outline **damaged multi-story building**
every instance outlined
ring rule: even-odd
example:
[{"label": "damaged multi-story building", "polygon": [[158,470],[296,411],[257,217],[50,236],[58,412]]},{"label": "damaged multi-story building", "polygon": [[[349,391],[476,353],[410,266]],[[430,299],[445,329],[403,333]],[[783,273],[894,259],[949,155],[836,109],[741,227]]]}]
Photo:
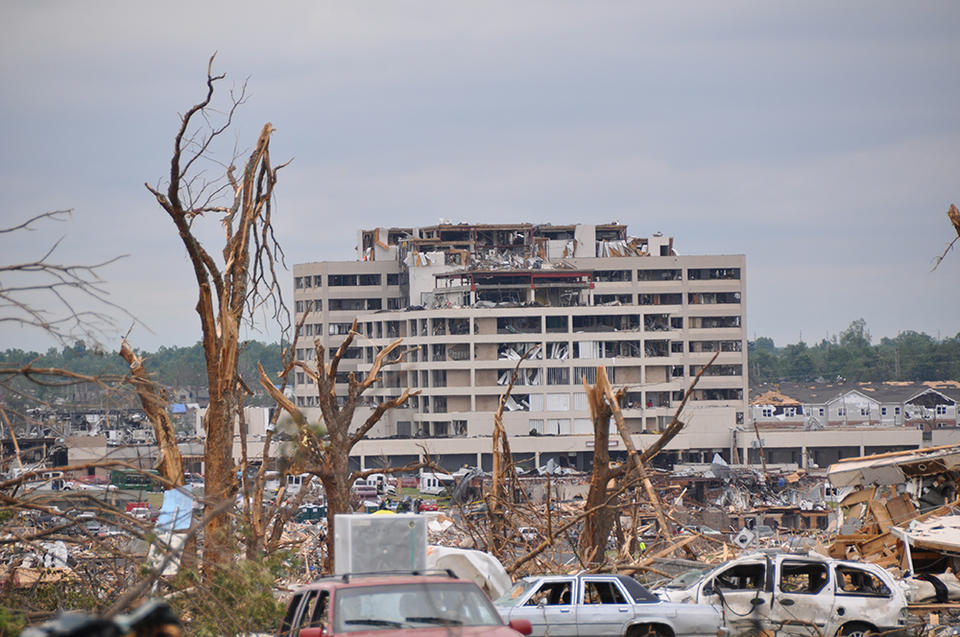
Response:
[{"label": "damaged multi-story building", "polygon": [[[746,361],[745,259],[743,255],[679,255],[671,238],[658,233],[645,238],[631,237],[623,224],[536,225],[523,223],[490,225],[442,223],[431,227],[379,228],[357,232],[357,260],[304,263],[294,266],[294,295],[297,320],[304,320],[296,358],[308,363],[314,360],[314,338],[325,346],[328,359],[345,338],[355,317],[359,334],[345,354],[338,373],[345,393],[348,373],[368,370],[377,350],[399,337],[410,350],[404,362],[384,370],[381,383],[365,395],[375,401],[400,394],[407,387],[421,391],[404,408],[392,410],[355,450],[365,467],[384,457],[396,465],[419,456],[422,444],[445,466],[489,465],[490,445],[481,440],[492,433],[493,416],[519,357],[534,350],[522,365],[503,417],[515,456],[543,465],[550,459],[579,469],[590,465],[593,429],[582,380],[593,383],[598,365],[605,366],[612,384],[627,387],[622,406],[627,425],[642,447],[667,425],[694,375],[719,351],[719,356],[697,385],[684,414],[687,427],[666,458],[699,462],[730,450],[731,430],[744,421],[748,381]],[[303,373],[296,374],[296,403],[307,411],[316,407],[316,388]],[[611,452],[623,451],[619,441],[611,439]]]}]

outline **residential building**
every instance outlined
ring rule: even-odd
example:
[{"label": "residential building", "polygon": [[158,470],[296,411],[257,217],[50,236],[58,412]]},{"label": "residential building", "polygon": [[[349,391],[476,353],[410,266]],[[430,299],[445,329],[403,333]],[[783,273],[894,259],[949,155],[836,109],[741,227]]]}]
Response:
[{"label": "residential building", "polygon": [[[314,363],[314,339],[324,347],[326,363],[346,337],[355,318],[358,335],[345,352],[337,374],[344,393],[349,373],[365,374],[379,349],[399,338],[410,351],[402,363],[384,369],[381,382],[369,391],[366,409],[409,388],[420,391],[403,408],[392,410],[357,448],[359,464],[370,465],[376,457],[397,464],[422,455],[422,446],[447,466],[488,465],[494,413],[522,354],[531,352],[521,364],[502,418],[517,458],[540,466],[550,459],[584,469],[592,459],[592,428],[583,381],[594,383],[597,367],[603,365],[615,387],[627,387],[622,406],[627,427],[640,447],[650,442],[670,421],[694,375],[719,351],[718,358],[702,377],[686,406],[684,433],[671,448],[676,459],[700,461],[716,452],[730,454],[731,430],[744,421],[747,387],[745,307],[746,275],[744,255],[679,255],[672,238],[656,234],[643,239],[629,236],[625,225],[442,224],[430,227],[386,228],[358,231],[356,261],[303,263],[294,266],[294,298],[297,321],[303,324],[295,355],[301,362]],[[303,371],[295,373],[295,400],[306,411],[316,408],[316,388]],[[623,450],[618,440],[610,439],[611,451]],[[360,423],[368,411],[356,415]]]},{"label": "residential building", "polygon": [[[843,458],[949,444],[959,442],[958,405],[960,401],[960,383],[953,381],[926,381],[928,382],[838,383],[782,383],[762,385],[755,390],[750,401],[749,420],[756,426],[757,438],[762,441],[766,458],[770,462],[793,462],[803,466],[815,465],[824,467]],[[749,454],[751,461],[759,461],[759,444]]]}]

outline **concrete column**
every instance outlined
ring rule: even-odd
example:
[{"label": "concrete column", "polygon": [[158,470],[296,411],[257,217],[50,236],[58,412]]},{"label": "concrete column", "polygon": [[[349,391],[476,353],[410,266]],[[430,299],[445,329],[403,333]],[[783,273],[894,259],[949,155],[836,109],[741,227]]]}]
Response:
[{"label": "concrete column", "polygon": [[482,453],[481,451],[477,451],[476,456],[476,465],[478,468],[482,468]]},{"label": "concrete column", "polygon": [[801,468],[807,471],[808,467],[808,452],[806,446],[801,446]]}]

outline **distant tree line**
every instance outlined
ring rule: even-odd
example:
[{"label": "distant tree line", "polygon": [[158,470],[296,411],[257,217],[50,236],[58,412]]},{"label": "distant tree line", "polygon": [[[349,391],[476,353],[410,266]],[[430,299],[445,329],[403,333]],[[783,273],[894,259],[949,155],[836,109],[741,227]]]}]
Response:
[{"label": "distant tree line", "polygon": [[[16,349],[0,350],[0,367],[19,367],[29,364],[35,368],[59,368],[92,377],[115,379],[124,377],[129,371],[127,365],[117,352],[109,352],[97,347],[88,347],[83,340],[59,349],[51,347],[44,354]],[[197,391],[208,386],[202,345],[198,343],[187,347],[161,347],[155,352],[138,351],[152,379],[169,388]],[[281,347],[279,343],[268,344],[257,341],[246,341],[239,355],[239,365],[242,378],[247,379],[247,385],[255,394],[249,404],[273,405],[273,401],[259,387],[257,365],[259,361],[267,370],[279,371],[281,366]],[[83,391],[91,401],[100,393],[95,386],[85,384],[66,388],[40,387],[40,398],[52,399],[60,397],[73,401],[84,402],[84,397],[76,395],[76,391]],[[13,398],[9,393],[7,399]]]},{"label": "distant tree line", "polygon": [[748,353],[750,383],[754,386],[764,382],[788,381],[805,382],[819,380],[834,381],[839,377],[852,382],[960,380],[960,332],[954,337],[938,340],[926,334],[913,331],[905,331],[893,338],[884,338],[874,345],[864,319],[857,319],[833,339],[824,339],[812,347],[802,341],[777,348],[771,338],[760,337],[748,343]]}]

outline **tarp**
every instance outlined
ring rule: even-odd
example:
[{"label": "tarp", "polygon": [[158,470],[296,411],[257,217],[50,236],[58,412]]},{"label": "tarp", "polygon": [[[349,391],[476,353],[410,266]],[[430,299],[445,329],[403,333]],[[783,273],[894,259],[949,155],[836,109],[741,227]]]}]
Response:
[{"label": "tarp", "polygon": [[156,530],[160,532],[181,531],[189,529],[191,522],[193,510],[193,500],[191,495],[180,489],[171,489],[164,492],[163,503],[156,524]]},{"label": "tarp", "polygon": [[462,579],[472,581],[482,588],[491,599],[496,599],[508,591],[512,585],[512,581],[497,558],[490,554],[481,551],[432,545],[427,548],[426,565],[428,569],[448,569]]}]

